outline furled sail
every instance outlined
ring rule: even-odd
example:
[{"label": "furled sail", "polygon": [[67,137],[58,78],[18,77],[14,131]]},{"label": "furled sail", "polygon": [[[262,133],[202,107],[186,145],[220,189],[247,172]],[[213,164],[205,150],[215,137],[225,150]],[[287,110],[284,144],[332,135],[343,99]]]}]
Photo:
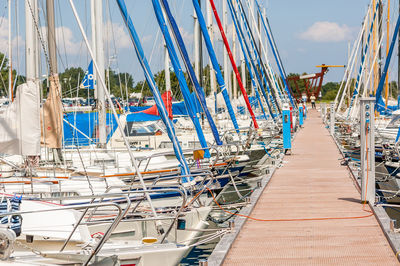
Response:
[{"label": "furled sail", "polygon": [[[162,99],[168,113],[168,117],[172,120],[173,119],[172,108],[172,98],[171,91],[165,91],[161,96]],[[159,112],[156,104],[153,105],[153,106],[145,110],[136,113],[142,113],[159,116],[160,114]]]},{"label": "furled sail", "polygon": [[32,81],[28,81],[28,82],[18,86],[16,92],[16,96],[13,102],[6,108],[4,112],[0,113],[0,153],[13,155],[36,156],[40,154],[40,138],[41,134],[40,123],[40,106],[39,87]]},{"label": "furled sail", "polygon": [[61,99],[60,97],[61,89],[59,81],[58,74],[54,74],[49,77],[50,86],[49,93],[45,102],[43,105],[41,114],[43,115],[42,122],[42,133],[41,144],[49,148],[62,148],[62,114],[63,116]]}]

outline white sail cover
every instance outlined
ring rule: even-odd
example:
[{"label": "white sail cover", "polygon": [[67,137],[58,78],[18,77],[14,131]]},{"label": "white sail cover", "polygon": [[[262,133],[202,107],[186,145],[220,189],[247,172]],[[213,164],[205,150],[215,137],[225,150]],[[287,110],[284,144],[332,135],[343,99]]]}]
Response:
[{"label": "white sail cover", "polygon": [[40,106],[39,87],[33,82],[28,80],[28,82],[18,86],[16,92],[16,96],[14,100],[0,115],[0,153],[14,155],[35,156],[40,154],[40,140],[41,136],[40,119]]}]

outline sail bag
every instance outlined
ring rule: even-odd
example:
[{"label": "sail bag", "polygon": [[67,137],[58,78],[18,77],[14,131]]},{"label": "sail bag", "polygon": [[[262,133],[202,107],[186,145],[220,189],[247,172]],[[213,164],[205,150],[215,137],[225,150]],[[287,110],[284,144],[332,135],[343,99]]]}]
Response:
[{"label": "sail bag", "polygon": [[62,116],[63,114],[62,109],[61,96],[60,98],[61,88],[59,82],[58,74],[54,74],[49,77],[50,86],[49,93],[45,102],[43,105],[42,110],[43,119],[42,120],[42,145],[43,145],[49,148],[62,148]]},{"label": "sail bag", "polygon": [[40,138],[41,134],[40,123],[40,98],[38,85],[31,81],[18,86],[16,92],[16,96],[14,100],[4,111],[0,113],[0,153],[14,155],[35,156],[40,154]]}]

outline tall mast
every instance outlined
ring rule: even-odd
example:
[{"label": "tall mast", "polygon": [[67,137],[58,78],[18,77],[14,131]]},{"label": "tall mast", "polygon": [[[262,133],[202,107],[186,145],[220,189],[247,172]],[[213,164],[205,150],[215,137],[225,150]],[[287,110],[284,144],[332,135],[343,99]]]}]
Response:
[{"label": "tall mast", "polygon": [[[243,84],[243,85],[247,92],[246,85],[247,85],[246,78],[246,71],[245,60],[242,49],[239,49],[239,52],[241,64],[241,77]],[[236,32],[237,31],[233,30],[233,55],[236,56],[236,44]],[[238,95],[237,84],[236,80],[234,80],[234,91],[235,99],[238,99]],[[234,4],[235,12],[238,12],[237,8],[237,4],[235,0]]]},{"label": "tall mast", "polygon": [[[165,82],[166,88],[165,88],[167,92],[170,91],[171,91],[171,84],[169,62],[170,61],[167,47],[165,47],[164,50],[164,59],[165,67],[164,65],[165,73]],[[169,97],[166,98],[169,99]]]},{"label": "tall mast", "polygon": [[[266,9],[264,6],[263,11],[263,16],[264,18],[268,17],[266,15]],[[260,17],[259,16],[260,20],[259,29],[261,33],[261,25],[262,21]],[[266,48],[265,53],[266,51],[265,58],[268,58],[268,49],[267,50]],[[267,40],[265,40],[265,43],[267,43]]]},{"label": "tall mast", "polygon": [[25,0],[25,16],[26,40],[25,44],[26,64],[25,63],[26,71],[26,81],[31,80],[37,83],[39,74],[38,71],[37,61],[38,55],[37,56],[38,51],[37,46],[37,31],[34,24],[37,17],[37,0]]},{"label": "tall mast", "polygon": [[[98,71],[96,74],[96,80],[104,79],[105,77],[104,55],[103,42],[103,11],[102,0],[92,1],[92,6],[94,18],[91,22],[94,22],[94,28],[92,28],[93,33],[92,34],[94,42],[93,44],[95,52],[95,57],[98,67]],[[104,90],[107,88],[103,88],[103,84],[99,82],[96,82],[97,86],[96,94],[97,96],[98,123],[98,130],[99,134],[98,147],[104,147],[107,141],[106,126],[106,118],[105,97]]]},{"label": "tall mast", "polygon": [[[226,83],[227,81],[227,88],[230,99],[232,99],[232,88],[229,83],[230,79],[229,77],[228,60],[228,55],[226,49],[223,49],[223,53],[224,69],[224,79]],[[223,28],[226,33],[227,31],[227,12],[226,1],[222,1],[223,3],[223,12],[222,16],[223,20]]]},{"label": "tall mast", "polygon": [[[35,123],[40,124],[40,109],[39,76],[39,68],[38,61],[39,63],[38,35],[37,30],[35,26],[38,16],[38,9],[37,0],[26,0],[25,3],[25,56],[26,78],[26,82],[34,82],[36,86],[36,96],[37,101],[36,108],[32,108],[30,114],[30,118],[26,125],[30,122],[31,123]],[[31,177],[33,173],[32,169],[37,165],[35,162],[40,154],[40,137],[37,140],[37,146],[36,153],[26,154],[28,155],[25,159],[25,163],[28,167],[25,169],[27,170],[26,175]],[[39,126],[37,127],[31,127],[32,129],[29,133],[29,135],[41,136],[41,127]]]},{"label": "tall mast", "polygon": [[201,76],[200,78],[200,30],[198,21],[197,16],[195,11],[193,11],[194,13],[193,17],[194,19],[194,62],[195,60],[194,67],[195,73],[198,80],[200,80]]},{"label": "tall mast", "polygon": [[[198,19],[198,18],[196,13],[194,9],[195,25],[195,32],[194,30],[195,38],[195,48],[196,50],[195,55],[197,54],[197,59],[196,61],[196,55],[195,57],[195,65],[197,61],[197,69],[196,74],[200,86],[203,90],[205,95],[206,95],[203,84],[203,65],[202,44],[202,36]],[[201,119],[203,127],[204,125],[205,116],[204,118],[204,112],[201,112]],[[199,5],[201,8],[201,0],[198,0]],[[196,45],[197,46],[197,50],[196,47]]]},{"label": "tall mast", "polygon": [[[377,23],[379,24],[380,20],[380,8],[379,6],[378,12],[376,16],[376,18],[374,22],[373,33],[372,43],[373,47],[372,52],[370,55],[370,64],[374,64],[370,67],[373,67],[373,75],[374,79],[372,84],[372,88],[371,92],[376,93],[378,79],[377,66],[376,62],[372,63],[372,61],[376,53],[377,47],[377,38],[379,38],[378,33],[377,35],[377,30],[379,26]],[[373,0],[373,4],[375,7],[375,1],[377,0]]]},{"label": "tall mast", "polygon": [[[199,74],[200,76],[198,77],[200,85],[204,90],[203,73],[203,47],[202,38],[203,38],[200,30],[200,26],[199,24],[198,17],[195,11],[194,12],[196,15],[196,23],[198,28],[198,32],[199,52]],[[198,0],[199,5],[201,8],[201,0]],[[203,120],[205,119],[203,118],[202,118]]]},{"label": "tall mast", "polygon": [[[390,39],[389,41],[390,23],[390,0],[388,0],[387,15],[387,23],[386,28],[387,26],[386,35],[386,56],[388,55],[389,49],[389,45]],[[387,108],[388,102],[389,91],[388,82],[388,74],[386,74],[385,81],[385,105]]]},{"label": "tall mast", "polygon": [[42,107],[43,109],[43,129],[42,140],[46,147],[54,149],[53,151],[55,162],[62,162],[61,146],[62,148],[62,115],[61,92],[61,87],[59,82],[57,62],[57,54],[55,26],[54,5],[54,0],[46,0],[47,26],[47,34],[49,69],[50,71],[48,79],[49,83],[49,92],[46,100]]},{"label": "tall mast", "polygon": [[[400,32],[399,30],[398,37],[398,83],[397,81],[398,92],[397,96],[398,100],[398,105],[400,105],[400,100],[399,102],[400,98]],[[400,14],[400,0],[399,1],[399,16]]]},{"label": "tall mast", "polygon": [[[213,40],[214,42],[213,25],[213,20],[211,6],[209,2],[207,0],[206,4],[207,14],[207,25],[210,38],[212,46],[213,45],[214,46]],[[216,101],[216,91],[217,93],[216,84],[216,77],[214,72],[213,69],[212,63],[210,58],[209,62],[210,72],[210,84],[212,97],[214,98],[214,101]],[[217,111],[216,109],[215,112]]]},{"label": "tall mast", "polygon": [[12,43],[11,22],[11,0],[9,0],[8,3],[8,43],[9,61],[9,66],[8,85],[8,95],[10,102],[13,100],[12,83]]},{"label": "tall mast", "polygon": [[56,49],[56,38],[55,27],[54,6],[54,0],[47,0],[46,3],[47,14],[48,32],[47,36],[48,42],[49,57],[50,69],[50,75],[53,75],[58,74],[57,58]]}]

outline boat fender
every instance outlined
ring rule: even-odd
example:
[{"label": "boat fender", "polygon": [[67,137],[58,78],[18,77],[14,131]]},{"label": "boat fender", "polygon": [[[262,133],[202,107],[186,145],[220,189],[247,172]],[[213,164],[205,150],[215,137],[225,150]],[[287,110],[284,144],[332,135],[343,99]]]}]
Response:
[{"label": "boat fender", "polygon": [[0,229],[0,258],[1,260],[5,260],[9,259],[14,250],[14,244],[16,239],[16,235],[14,231],[6,227],[4,227]]}]

